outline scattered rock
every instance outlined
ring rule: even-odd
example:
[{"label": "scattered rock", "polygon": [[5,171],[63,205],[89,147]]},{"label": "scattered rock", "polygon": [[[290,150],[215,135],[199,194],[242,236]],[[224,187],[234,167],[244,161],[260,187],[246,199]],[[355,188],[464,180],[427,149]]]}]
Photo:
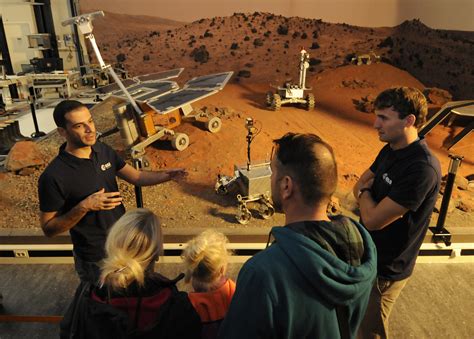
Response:
[{"label": "scattered rock", "polygon": [[472,200],[464,200],[462,201],[458,201],[456,207],[458,209],[464,212],[468,213],[474,211],[474,201]]},{"label": "scattered rock", "polygon": [[24,176],[28,176],[34,173],[35,172],[35,168],[29,167],[25,167],[27,168],[22,168],[24,169],[19,170],[18,175]]},{"label": "scattered rock", "polygon": [[[469,188],[469,180],[466,178],[460,175],[456,175],[454,183],[455,187],[461,190],[468,190]],[[446,175],[442,177],[441,186],[443,192],[447,181],[448,175]]]},{"label": "scattered rock", "polygon": [[207,62],[209,58],[209,53],[207,50],[205,45],[201,45],[199,48],[195,48],[191,53],[190,56],[193,57],[195,62],[199,62],[202,64]]},{"label": "scattered rock", "polygon": [[383,41],[382,40],[378,46],[379,48],[390,47],[390,48],[393,47],[393,41],[392,37],[388,36],[390,37],[385,38]]},{"label": "scattered rock", "polygon": [[358,211],[359,206],[351,190],[350,190],[342,196],[340,202],[340,206],[345,209],[349,211],[355,212]]},{"label": "scattered rock", "polygon": [[370,94],[366,96],[361,98],[360,100],[354,99],[353,102],[356,107],[356,109],[362,112],[367,113],[372,113],[376,110],[374,106],[375,96]]},{"label": "scattered rock", "polygon": [[211,114],[209,115],[217,116],[222,119],[230,119],[236,116],[240,117],[239,113],[238,113],[233,109],[229,107],[219,107],[212,105],[208,105],[210,106],[204,106],[197,110],[200,111],[206,114]]},{"label": "scattered rock", "polygon": [[364,88],[374,88],[376,85],[373,83],[367,80],[363,79],[363,80],[355,78],[356,79],[347,79],[342,81],[341,83],[341,87],[349,88],[353,89]]},{"label": "scattered rock", "polygon": [[40,149],[36,143],[32,141],[19,141],[14,144],[9,153],[6,159],[5,168],[9,171],[15,172],[27,167],[33,167],[43,165],[44,161]]},{"label": "scattered rock", "polygon": [[469,181],[467,178],[460,176],[462,175],[457,175],[455,179],[455,185],[461,190],[468,190],[469,188]]},{"label": "scattered rock", "polygon": [[[439,194],[433,210],[437,213],[441,213],[440,212],[442,201],[443,196],[440,194]],[[456,207],[458,203],[453,199],[451,199],[449,203],[447,213],[452,213]]]},{"label": "scattered rock", "polygon": [[249,78],[251,77],[251,71],[247,70],[240,70],[237,75],[238,77]]},{"label": "scattered rock", "polygon": [[280,35],[287,35],[288,33],[288,26],[284,25],[279,25],[278,30],[277,28],[277,33]]},{"label": "scattered rock", "polygon": [[124,62],[126,59],[126,55],[123,53],[119,53],[121,54],[116,55],[116,61],[119,62]]},{"label": "scattered rock", "polygon": [[357,182],[360,178],[357,174],[351,173],[349,174],[345,174],[342,176],[345,181],[353,183]]},{"label": "scattered rock", "polygon": [[434,104],[438,106],[441,106],[448,102],[452,101],[452,96],[448,91],[438,88],[434,87],[432,88],[426,88],[423,90],[423,94],[424,94],[428,101],[428,103]]},{"label": "scattered rock", "polygon": [[327,213],[331,215],[341,214],[341,208],[339,203],[339,199],[336,197],[332,196],[330,201],[328,204],[327,209]]},{"label": "scattered rock", "polygon": [[258,38],[256,38],[253,43],[255,47],[262,46],[263,46],[263,42],[262,39]]}]

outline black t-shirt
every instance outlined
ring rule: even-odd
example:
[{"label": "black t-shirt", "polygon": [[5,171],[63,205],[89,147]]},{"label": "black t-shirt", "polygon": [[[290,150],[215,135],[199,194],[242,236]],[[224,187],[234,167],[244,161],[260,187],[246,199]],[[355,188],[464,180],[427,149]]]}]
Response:
[{"label": "black t-shirt", "polygon": [[[106,192],[118,192],[118,187],[116,179],[116,173],[125,166],[124,160],[120,158],[114,150],[99,141],[92,148],[91,159],[78,158],[64,151],[65,144],[61,145],[59,154],[48,166],[40,177],[38,189],[41,212],[53,212],[58,211],[60,215],[66,213],[88,196],[104,188]],[[101,260],[104,256],[104,245],[108,230],[126,211],[122,204],[111,210],[95,211],[88,212],[70,231],[75,253],[83,260],[93,262]]]},{"label": "black t-shirt", "polygon": [[417,256],[427,230],[434,205],[437,199],[441,178],[441,173],[439,161],[428,148],[424,140],[419,140],[400,150],[392,150],[388,144],[382,149],[370,168],[375,175],[374,181],[371,192],[372,196],[377,203],[388,197],[408,210],[403,217],[398,219],[381,230],[370,232],[377,248],[378,254],[378,276],[390,280],[401,280],[410,276],[413,270]]}]

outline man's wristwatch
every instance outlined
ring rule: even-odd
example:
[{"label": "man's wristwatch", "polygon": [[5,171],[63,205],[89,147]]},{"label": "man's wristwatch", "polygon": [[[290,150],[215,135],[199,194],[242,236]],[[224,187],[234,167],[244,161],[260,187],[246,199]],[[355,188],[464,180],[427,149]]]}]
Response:
[{"label": "man's wristwatch", "polygon": [[371,192],[371,188],[367,187],[363,187],[365,188],[360,189],[358,193],[358,199],[360,199],[363,193],[367,191],[370,192]]}]

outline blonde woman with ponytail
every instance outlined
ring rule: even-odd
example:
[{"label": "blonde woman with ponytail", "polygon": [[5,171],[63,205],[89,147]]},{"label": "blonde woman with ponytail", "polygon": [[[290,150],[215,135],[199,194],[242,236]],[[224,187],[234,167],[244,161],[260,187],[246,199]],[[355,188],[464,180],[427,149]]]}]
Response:
[{"label": "blonde woman with ponytail", "polygon": [[[101,272],[100,287],[93,287],[86,297],[80,296],[77,302],[80,311],[78,323],[80,325],[75,334],[80,338],[199,338],[201,334],[201,326],[200,319],[185,292],[179,292],[175,285],[183,276],[170,280],[154,271],[154,266],[163,248],[161,227],[157,216],[149,210],[141,208],[126,212],[110,229],[105,245],[106,257],[102,263]],[[79,296],[77,291],[75,301]],[[74,331],[70,329],[68,335]]]},{"label": "blonde woman with ponytail", "polygon": [[228,240],[224,234],[211,230],[207,230],[188,242],[187,246],[182,255],[185,266],[185,282],[191,283],[194,291],[188,294],[190,300],[200,317],[203,326],[202,331],[202,338],[216,338],[221,323],[226,314],[235,290],[235,281],[226,277],[228,262],[229,252],[226,247]]},{"label": "blonde woman with ponytail", "polygon": [[125,214],[114,224],[109,233],[105,244],[106,256],[102,264],[101,279],[101,286],[106,285],[110,288],[115,291],[126,289],[133,283],[139,287],[143,287],[145,283],[145,277],[153,273],[154,265],[162,251],[162,238],[161,227],[155,214],[146,209],[136,209]]}]

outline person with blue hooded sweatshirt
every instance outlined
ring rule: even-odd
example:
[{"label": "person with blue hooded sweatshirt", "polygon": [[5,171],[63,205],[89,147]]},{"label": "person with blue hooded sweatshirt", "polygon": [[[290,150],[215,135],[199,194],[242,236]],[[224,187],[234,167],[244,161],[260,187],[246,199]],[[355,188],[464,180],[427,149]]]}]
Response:
[{"label": "person with blue hooded sweatshirt", "polygon": [[363,226],[348,217],[342,216],[328,217],[327,206],[337,186],[337,166],[332,148],[317,135],[288,133],[281,138],[274,141],[276,146],[271,162],[271,178],[272,198],[275,208],[285,214],[285,227],[272,227],[271,234],[274,239],[271,245],[245,263],[238,276],[236,290],[228,312],[219,332],[219,338],[355,338],[359,326],[364,316],[372,286],[376,275],[377,261],[375,246],[370,236]]}]

